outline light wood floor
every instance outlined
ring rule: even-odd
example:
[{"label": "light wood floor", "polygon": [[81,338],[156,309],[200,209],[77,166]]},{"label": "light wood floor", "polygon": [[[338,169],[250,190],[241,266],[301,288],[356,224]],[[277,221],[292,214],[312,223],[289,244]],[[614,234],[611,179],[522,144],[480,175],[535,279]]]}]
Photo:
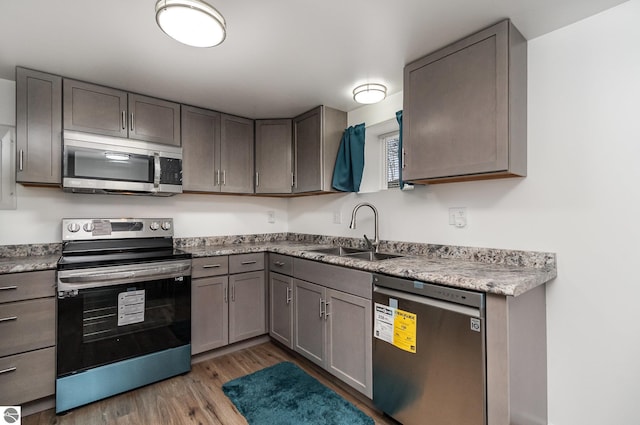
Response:
[{"label": "light wood floor", "polygon": [[382,416],[345,391],[328,380],[326,374],[305,360],[291,354],[272,343],[265,343],[198,363],[194,365],[190,373],[160,382],[75,409],[64,415],[56,416],[53,409],[24,417],[22,421],[23,425],[43,425],[47,424],[70,425],[100,425],[104,424],[125,425],[157,424],[168,425],[247,425],[246,420],[238,412],[222,391],[222,384],[228,381],[283,361],[291,361],[351,402],[374,419],[377,425],[395,425],[393,420]]}]

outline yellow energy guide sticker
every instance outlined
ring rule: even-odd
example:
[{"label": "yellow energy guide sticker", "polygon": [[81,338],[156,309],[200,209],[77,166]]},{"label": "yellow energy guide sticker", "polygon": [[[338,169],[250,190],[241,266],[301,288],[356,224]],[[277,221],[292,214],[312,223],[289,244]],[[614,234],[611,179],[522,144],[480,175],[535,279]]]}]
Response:
[{"label": "yellow energy guide sticker", "polygon": [[377,303],[375,303],[374,330],[374,337],[387,342],[401,349],[415,354],[417,349],[416,342],[417,315],[409,312],[397,309],[397,308]]},{"label": "yellow energy guide sticker", "polygon": [[394,334],[393,345],[401,349],[412,353],[416,353],[416,338],[417,318],[416,314],[397,309],[395,310],[394,325]]}]

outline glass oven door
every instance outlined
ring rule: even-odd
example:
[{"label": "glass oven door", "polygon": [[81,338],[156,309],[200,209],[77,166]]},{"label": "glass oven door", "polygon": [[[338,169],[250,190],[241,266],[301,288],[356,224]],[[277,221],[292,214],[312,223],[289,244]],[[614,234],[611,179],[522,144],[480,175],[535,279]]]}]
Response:
[{"label": "glass oven door", "polygon": [[58,378],[80,371],[163,350],[189,344],[191,331],[190,311],[191,295],[190,260],[162,262],[58,271],[57,374]]}]

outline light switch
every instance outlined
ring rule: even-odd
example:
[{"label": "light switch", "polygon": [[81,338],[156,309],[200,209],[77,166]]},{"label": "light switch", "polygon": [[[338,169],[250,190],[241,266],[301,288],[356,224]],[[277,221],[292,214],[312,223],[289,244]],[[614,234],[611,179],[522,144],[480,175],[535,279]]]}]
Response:
[{"label": "light switch", "polygon": [[449,224],[454,226],[458,228],[462,228],[466,227],[467,223],[467,214],[466,207],[454,207],[449,209]]},{"label": "light switch", "polygon": [[267,219],[268,223],[275,223],[275,212],[273,211],[267,211]]}]

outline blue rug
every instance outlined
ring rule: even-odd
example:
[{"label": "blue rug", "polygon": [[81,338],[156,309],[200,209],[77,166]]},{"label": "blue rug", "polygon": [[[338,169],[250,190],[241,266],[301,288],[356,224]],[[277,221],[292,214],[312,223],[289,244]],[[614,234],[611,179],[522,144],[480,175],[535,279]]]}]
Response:
[{"label": "blue rug", "polygon": [[373,419],[366,415],[352,404],[290,362],[283,362],[223,384],[223,390],[250,425],[374,425]]}]

